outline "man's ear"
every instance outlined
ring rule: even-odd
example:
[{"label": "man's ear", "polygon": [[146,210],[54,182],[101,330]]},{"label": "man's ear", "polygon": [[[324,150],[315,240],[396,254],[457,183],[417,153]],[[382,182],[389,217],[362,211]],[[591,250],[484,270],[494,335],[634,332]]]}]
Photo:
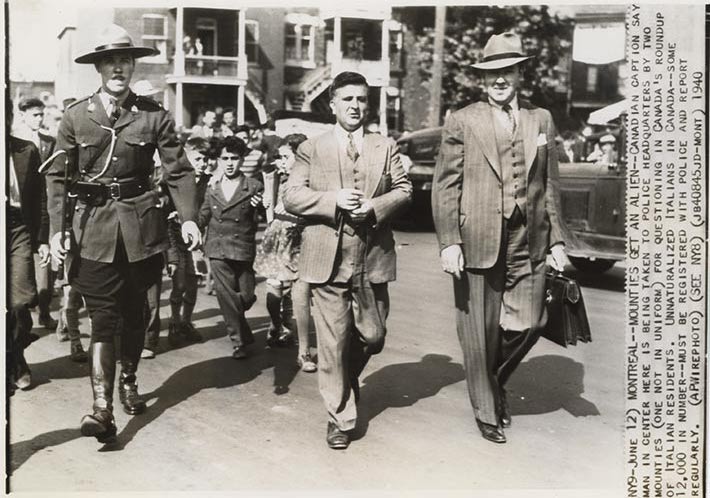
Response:
[{"label": "man's ear", "polygon": [[335,114],[335,106],[334,101],[332,98],[329,102],[329,107],[331,108],[332,114]]}]

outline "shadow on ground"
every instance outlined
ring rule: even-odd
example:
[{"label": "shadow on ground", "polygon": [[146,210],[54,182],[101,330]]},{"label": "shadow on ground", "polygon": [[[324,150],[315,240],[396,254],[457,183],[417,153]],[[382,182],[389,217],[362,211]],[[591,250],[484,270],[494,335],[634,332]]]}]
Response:
[{"label": "shadow on ground", "polygon": [[528,415],[550,413],[563,408],[575,417],[600,416],[600,413],[595,404],[587,400],[582,396],[584,392],[584,365],[567,357],[555,355],[544,355],[531,358],[520,365],[511,378],[507,386],[509,404],[513,415]]}]

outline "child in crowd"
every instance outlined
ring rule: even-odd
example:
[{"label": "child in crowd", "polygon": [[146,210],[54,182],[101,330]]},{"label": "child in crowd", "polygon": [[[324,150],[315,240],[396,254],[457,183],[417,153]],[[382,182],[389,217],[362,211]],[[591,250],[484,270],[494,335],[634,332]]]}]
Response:
[{"label": "child in crowd", "polygon": [[256,302],[253,263],[256,250],[257,214],[256,207],[261,203],[263,187],[259,181],[242,175],[240,168],[249,149],[242,140],[234,136],[224,138],[219,144],[218,168],[222,170],[222,175],[208,186],[199,214],[198,224],[203,229],[207,229],[204,246],[205,254],[209,259],[217,297],[233,347],[232,358],[242,359],[247,357],[246,346],[254,342],[252,332],[244,314]]},{"label": "child in crowd", "polygon": [[[310,312],[309,301],[309,285],[298,281],[298,258],[300,251],[301,231],[300,218],[285,211],[281,198],[285,184],[295,160],[295,152],[300,144],[306,140],[306,136],[302,134],[290,134],[283,139],[274,158],[276,167],[274,172],[264,173],[265,184],[264,205],[266,207],[268,226],[265,231],[255,259],[255,271],[266,278],[267,299],[266,306],[272,321],[266,341],[269,346],[286,345],[293,341],[293,329],[297,330],[299,348],[297,360],[300,367],[304,372],[314,372],[318,369],[310,354],[309,339]],[[295,310],[296,324],[292,323]]]}]

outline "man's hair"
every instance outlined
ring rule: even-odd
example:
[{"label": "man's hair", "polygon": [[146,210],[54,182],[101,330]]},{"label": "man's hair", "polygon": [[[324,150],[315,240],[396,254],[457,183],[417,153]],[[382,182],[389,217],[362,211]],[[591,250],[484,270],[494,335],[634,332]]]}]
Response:
[{"label": "man's hair", "polygon": [[39,108],[44,109],[45,105],[43,101],[38,98],[35,97],[31,98],[23,99],[18,106],[19,110],[24,112],[31,108]]},{"label": "man's hair", "polygon": [[307,139],[306,135],[299,133],[293,133],[295,134],[290,134],[283,138],[279,143],[279,147],[283,146],[287,146],[291,148],[295,153],[301,143],[305,142]]},{"label": "man's hair", "polygon": [[569,130],[565,130],[561,135],[563,140],[572,140],[576,139],[576,135],[573,131]]},{"label": "man's hair", "polygon": [[335,93],[339,88],[350,85],[360,85],[369,88],[366,78],[361,73],[346,71],[338,74],[334,79],[330,87],[329,95],[331,99],[334,97]]},{"label": "man's hair", "polygon": [[225,149],[229,152],[238,154],[241,157],[243,157],[247,154],[248,148],[245,142],[241,139],[235,136],[229,136],[222,139],[219,143],[219,151]]},{"label": "man's hair", "polygon": [[202,137],[191,137],[186,140],[185,147],[199,152],[204,155],[206,155],[210,149],[210,145],[209,141]]},{"label": "man's hair", "polygon": [[251,131],[248,125],[243,124],[235,127],[233,132],[236,134],[243,132],[247,133],[247,135],[251,135]]},{"label": "man's hair", "polygon": [[229,113],[235,114],[236,113],[236,109],[233,107],[225,107],[222,112],[222,115]]}]

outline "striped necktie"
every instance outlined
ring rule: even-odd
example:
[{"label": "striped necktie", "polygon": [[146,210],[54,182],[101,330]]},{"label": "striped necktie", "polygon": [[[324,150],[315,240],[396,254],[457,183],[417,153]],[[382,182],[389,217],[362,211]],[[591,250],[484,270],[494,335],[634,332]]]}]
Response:
[{"label": "striped necktie", "polygon": [[359,154],[356,147],[354,143],[353,135],[350,133],[348,133],[348,142],[346,152],[349,158],[353,163],[357,162],[358,157],[359,159]]},{"label": "striped necktie", "polygon": [[502,108],[506,115],[507,119],[507,129],[512,137],[515,133],[516,125],[515,116],[512,108],[509,104],[505,104]]},{"label": "striped necktie", "polygon": [[107,113],[112,126],[116,123],[120,116],[120,107],[117,101],[114,97],[109,97],[109,105],[107,109]]}]

